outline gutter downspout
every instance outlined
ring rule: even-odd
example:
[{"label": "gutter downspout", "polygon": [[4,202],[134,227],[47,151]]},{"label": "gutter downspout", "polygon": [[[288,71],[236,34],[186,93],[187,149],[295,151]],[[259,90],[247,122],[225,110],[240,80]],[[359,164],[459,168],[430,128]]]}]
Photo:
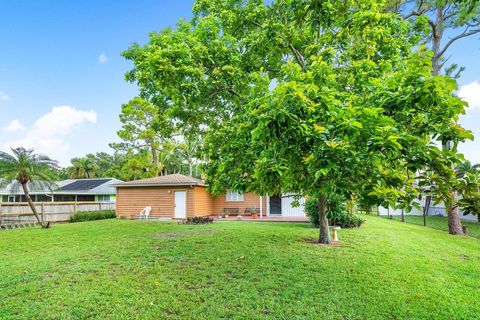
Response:
[{"label": "gutter downspout", "polygon": [[264,218],[263,217],[263,198],[261,195],[259,200],[260,204],[260,219]]}]

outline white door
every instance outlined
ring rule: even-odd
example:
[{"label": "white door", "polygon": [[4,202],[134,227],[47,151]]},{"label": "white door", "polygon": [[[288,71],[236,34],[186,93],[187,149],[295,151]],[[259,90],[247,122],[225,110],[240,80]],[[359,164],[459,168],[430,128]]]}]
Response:
[{"label": "white door", "polygon": [[175,191],[174,194],[174,217],[179,219],[183,219],[186,218],[186,191]]},{"label": "white door", "polygon": [[288,196],[288,194],[287,194],[282,197],[282,216],[293,217],[305,217],[305,213],[304,208],[305,200],[303,197],[299,199],[297,199],[299,203],[299,206],[293,206],[293,203],[296,199],[292,196]]}]

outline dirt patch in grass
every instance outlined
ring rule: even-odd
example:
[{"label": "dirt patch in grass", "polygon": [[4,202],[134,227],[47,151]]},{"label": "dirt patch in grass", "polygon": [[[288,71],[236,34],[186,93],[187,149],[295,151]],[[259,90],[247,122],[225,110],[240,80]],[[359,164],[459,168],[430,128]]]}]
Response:
[{"label": "dirt patch in grass", "polygon": [[195,230],[191,229],[189,230],[180,231],[164,232],[159,232],[154,234],[153,238],[156,239],[164,239],[179,238],[183,238],[198,235],[211,235],[215,233],[214,231],[209,229],[207,230]]},{"label": "dirt patch in grass", "polygon": [[305,238],[304,237],[303,242],[310,244],[321,246],[328,246],[326,247],[335,246],[348,246],[349,244],[345,242],[339,241],[333,241],[329,244],[323,244],[318,242],[318,239],[314,238]]}]

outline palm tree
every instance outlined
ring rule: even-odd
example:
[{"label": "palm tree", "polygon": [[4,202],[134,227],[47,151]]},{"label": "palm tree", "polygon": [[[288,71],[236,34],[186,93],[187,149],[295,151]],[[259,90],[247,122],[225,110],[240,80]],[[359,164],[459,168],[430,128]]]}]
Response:
[{"label": "palm tree", "polygon": [[479,173],[480,171],[480,164],[477,164],[473,165],[469,160],[465,160],[465,161],[458,165],[455,170],[456,172],[456,177],[458,178],[462,178],[468,173],[473,173],[471,174]]},{"label": "palm tree", "polygon": [[72,166],[68,168],[69,176],[72,179],[81,179],[86,178],[86,179],[95,177],[97,169],[97,164],[96,166],[95,160],[90,157],[86,156],[81,158],[74,158],[71,160]]},{"label": "palm tree", "polygon": [[0,173],[4,186],[10,184],[13,189],[22,188],[26,199],[34,215],[42,228],[48,228],[50,224],[41,220],[39,216],[36,208],[29,193],[29,186],[36,188],[43,188],[48,187],[50,190],[54,184],[56,176],[56,171],[59,167],[57,161],[51,159],[45,155],[35,154],[33,149],[27,149],[20,147],[18,148],[12,148],[13,156],[0,150]]}]

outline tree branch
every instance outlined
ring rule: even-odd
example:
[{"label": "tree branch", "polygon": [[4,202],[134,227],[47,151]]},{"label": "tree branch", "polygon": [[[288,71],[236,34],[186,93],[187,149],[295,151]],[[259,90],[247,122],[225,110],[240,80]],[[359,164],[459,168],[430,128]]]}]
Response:
[{"label": "tree branch", "polygon": [[[408,15],[403,18],[406,19],[407,19],[413,16],[414,16],[418,17],[423,15],[425,13],[422,11],[413,11]],[[429,18],[428,17],[428,22],[430,25],[432,29],[432,34],[435,35],[437,30],[437,27],[434,21]]]},{"label": "tree branch", "polygon": [[[301,67],[304,72],[306,69],[305,63],[303,57],[299,51],[288,41],[284,35],[279,34],[279,37],[286,42],[287,46],[292,52],[297,62]],[[260,28],[264,28],[263,27],[261,24],[254,20],[252,20],[252,24]]]},{"label": "tree branch", "polygon": [[468,32],[467,33],[468,27],[465,31],[458,35],[450,39],[443,48],[436,56],[437,59],[440,58],[453,43],[458,40],[475,34],[480,32],[480,29],[477,29],[471,30]]}]

